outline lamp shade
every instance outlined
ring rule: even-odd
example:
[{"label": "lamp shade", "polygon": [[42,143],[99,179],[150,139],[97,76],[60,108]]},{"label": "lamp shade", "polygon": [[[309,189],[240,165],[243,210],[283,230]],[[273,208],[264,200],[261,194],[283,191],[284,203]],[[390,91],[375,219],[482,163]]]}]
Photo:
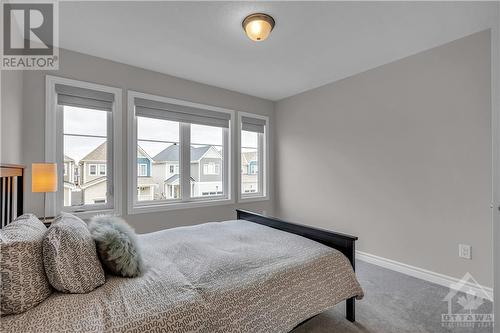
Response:
[{"label": "lamp shade", "polygon": [[57,163],[32,163],[32,192],[57,192]]}]

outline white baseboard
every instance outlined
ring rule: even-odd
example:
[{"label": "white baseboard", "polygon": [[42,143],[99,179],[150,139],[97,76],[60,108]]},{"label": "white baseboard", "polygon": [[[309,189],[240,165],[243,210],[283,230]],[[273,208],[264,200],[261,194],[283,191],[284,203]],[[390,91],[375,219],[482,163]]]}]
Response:
[{"label": "white baseboard", "polygon": [[[460,285],[461,280],[457,278],[452,277],[417,267],[409,265],[396,261],[360,251],[356,251],[356,259],[369,263],[407,275],[440,285],[448,288],[457,289],[454,287]],[[476,295],[480,295],[484,293],[488,295],[491,301],[493,298],[493,288],[484,286],[467,281],[464,286],[473,291]]]}]

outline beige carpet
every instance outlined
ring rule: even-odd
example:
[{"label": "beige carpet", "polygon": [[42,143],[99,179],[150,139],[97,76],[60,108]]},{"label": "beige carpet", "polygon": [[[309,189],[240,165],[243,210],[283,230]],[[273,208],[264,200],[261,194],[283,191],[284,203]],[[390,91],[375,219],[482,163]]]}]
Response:
[{"label": "beige carpet", "polygon": [[[340,304],[335,308],[313,318],[295,329],[292,333],[414,333],[438,333],[445,332],[468,333],[490,333],[494,330],[490,327],[484,328],[444,328],[441,324],[441,314],[447,312],[447,303],[442,300],[449,291],[449,289],[373,265],[358,261],[357,266],[357,272],[358,278],[365,292],[365,299],[356,302],[357,309],[356,313],[357,319],[355,323],[351,323],[344,318],[344,303]],[[486,301],[477,310],[481,313],[492,313],[492,303]],[[454,305],[454,311],[459,311],[459,304]]]}]

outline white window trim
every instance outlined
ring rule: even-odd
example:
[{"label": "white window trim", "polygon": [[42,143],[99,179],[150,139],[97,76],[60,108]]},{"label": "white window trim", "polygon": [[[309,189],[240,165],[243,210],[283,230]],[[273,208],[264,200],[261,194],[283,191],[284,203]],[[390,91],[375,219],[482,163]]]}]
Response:
[{"label": "white window trim", "polygon": [[[270,124],[269,117],[245,112],[238,112],[237,123],[237,135],[238,139],[237,146],[237,168],[238,172],[237,179],[237,192],[238,202],[242,203],[260,201],[265,201],[270,199]],[[242,118],[243,116],[257,119],[261,119],[266,122],[264,134],[259,136],[259,146],[263,147],[263,151],[259,153],[259,160],[262,160],[262,169],[259,165],[259,178],[262,173],[261,171],[264,170],[262,185],[261,185],[259,180],[259,187],[263,188],[258,191],[260,192],[246,194],[242,193],[242,188],[241,183],[242,179],[241,174],[241,144]]]},{"label": "white window trim", "polygon": [[[62,141],[57,139],[59,134],[58,127],[61,128],[63,124],[58,124],[57,111],[57,98],[55,90],[55,84],[63,84],[83,88],[96,90],[114,94],[114,100],[112,112],[112,117],[113,121],[112,128],[113,133],[112,138],[113,149],[112,173],[112,191],[110,195],[112,199],[112,208],[81,211],[71,211],[76,215],[82,218],[86,219],[96,215],[105,213],[118,215],[122,215],[122,152],[121,148],[122,136],[122,89],[88,82],[47,75],[45,80],[46,86],[45,139],[45,161],[49,163],[57,163],[60,167],[63,163],[63,154],[57,155],[57,151],[61,149]],[[58,186],[58,191],[54,193],[47,193],[47,199],[45,208],[48,216],[55,216],[61,212],[63,207],[64,194],[62,176]]]},{"label": "white window trim", "polygon": [[147,175],[147,164],[145,163],[139,163],[139,169],[140,171],[140,167],[144,166],[145,168],[145,174],[141,174],[143,173],[139,174],[138,172],[138,176],[141,177],[146,177]]},{"label": "white window trim", "polygon": [[[235,137],[234,133],[235,123],[235,111],[233,110],[166,97],[129,90],[127,91],[128,111],[127,115],[128,125],[127,142],[128,146],[127,151],[128,168],[127,181],[128,191],[127,210],[128,214],[135,214],[201,207],[235,204],[233,189],[234,180],[233,163],[233,144]],[[207,197],[195,197],[188,200],[175,199],[152,201],[144,201],[138,202],[135,190],[137,182],[137,150],[136,146],[137,138],[137,118],[135,114],[134,98],[140,98],[198,108],[214,111],[227,113],[231,115],[228,131],[228,135],[224,135],[224,145],[226,153],[224,160],[224,169],[228,175],[224,175],[226,183],[225,187],[227,195]],[[182,159],[190,159],[189,155],[182,157],[183,153],[181,150],[180,162],[179,173],[190,173],[190,163],[182,163]],[[181,188],[185,191],[190,190],[191,185],[188,177],[181,181]],[[190,140],[189,131],[181,130],[179,139],[181,143],[186,140]],[[186,137],[181,137],[183,132]]]},{"label": "white window trim", "polygon": [[[98,167],[98,176],[107,176],[107,165],[105,164],[99,164]],[[104,174],[101,174],[101,167],[103,167],[104,165]]]},{"label": "white window trim", "polygon": [[[88,168],[89,172],[88,171],[89,176],[97,176],[98,174],[98,165],[96,164],[88,164]],[[91,170],[92,168],[93,165],[95,168],[95,174],[93,174]]]},{"label": "white window trim", "polygon": [[[179,166],[174,164],[168,164],[168,168],[167,175],[170,174],[175,174],[179,173]],[[173,169],[173,171],[170,170]]]},{"label": "white window trim", "polygon": [[[220,165],[216,163],[213,162],[203,163],[203,174],[206,175],[220,175]],[[212,171],[210,171],[210,167],[212,167]],[[206,168],[206,173],[205,171]]]}]

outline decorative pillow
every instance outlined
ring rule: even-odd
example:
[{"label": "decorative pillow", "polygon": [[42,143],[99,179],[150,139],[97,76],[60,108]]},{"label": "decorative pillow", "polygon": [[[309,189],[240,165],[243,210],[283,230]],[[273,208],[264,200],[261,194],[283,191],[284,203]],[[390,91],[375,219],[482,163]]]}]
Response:
[{"label": "decorative pillow", "polygon": [[99,216],[92,219],[89,225],[89,229],[96,243],[98,252],[102,263],[109,272],[115,275],[119,275],[125,277],[135,277],[140,275],[143,270],[143,265],[138,244],[136,235],[133,229],[124,221],[120,218],[111,216]]},{"label": "decorative pillow", "polygon": [[45,237],[43,241],[43,255],[45,271],[51,285],[56,289],[62,292],[69,293],[87,293],[100,286],[105,283],[105,277],[103,269],[97,256],[95,243],[92,238],[85,222],[73,215],[67,213],[63,213],[57,217],[48,229]]},{"label": "decorative pillow", "polygon": [[42,249],[42,242],[47,229],[43,223],[33,214],[26,214],[17,218],[17,219],[0,230],[0,257],[1,279],[0,309],[1,315],[16,314],[23,312],[33,307],[43,301],[51,294],[52,290],[45,274],[43,262]]}]

